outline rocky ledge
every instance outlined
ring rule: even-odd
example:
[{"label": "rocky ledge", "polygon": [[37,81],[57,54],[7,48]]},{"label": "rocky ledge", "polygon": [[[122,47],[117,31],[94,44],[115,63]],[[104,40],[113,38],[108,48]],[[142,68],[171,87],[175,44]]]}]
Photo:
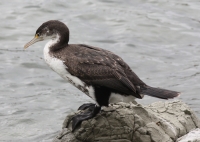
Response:
[{"label": "rocky ledge", "polygon": [[[147,106],[143,106],[139,104],[127,103],[119,103],[111,105],[108,107],[103,108],[101,112],[95,117],[87,121],[82,122],[81,126],[72,133],[71,130],[71,123],[67,129],[66,126],[69,119],[75,115],[75,114],[68,115],[65,120],[63,124],[63,128],[61,133],[52,141],[55,142],[175,142],[173,141],[181,142],[185,142],[184,134],[188,138],[186,134],[191,131],[192,135],[194,130],[199,135],[200,133],[200,122],[191,109],[187,105],[180,101],[176,101],[170,102],[157,102]],[[191,136],[189,141],[200,141],[200,136],[199,138],[195,136],[193,140]]]}]

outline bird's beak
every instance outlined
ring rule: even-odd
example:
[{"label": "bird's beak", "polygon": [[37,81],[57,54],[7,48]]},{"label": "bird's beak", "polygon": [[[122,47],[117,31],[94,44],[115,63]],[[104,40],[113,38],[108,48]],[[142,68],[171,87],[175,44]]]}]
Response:
[{"label": "bird's beak", "polygon": [[26,44],[25,43],[24,49],[28,48],[29,46],[39,41],[42,41],[44,39],[42,37],[38,37],[37,34],[31,41]]}]

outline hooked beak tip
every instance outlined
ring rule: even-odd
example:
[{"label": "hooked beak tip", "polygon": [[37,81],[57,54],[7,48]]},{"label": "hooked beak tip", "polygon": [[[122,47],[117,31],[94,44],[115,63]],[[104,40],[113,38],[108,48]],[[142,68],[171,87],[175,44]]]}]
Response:
[{"label": "hooked beak tip", "polygon": [[24,50],[28,48],[29,47],[25,45],[24,48]]}]

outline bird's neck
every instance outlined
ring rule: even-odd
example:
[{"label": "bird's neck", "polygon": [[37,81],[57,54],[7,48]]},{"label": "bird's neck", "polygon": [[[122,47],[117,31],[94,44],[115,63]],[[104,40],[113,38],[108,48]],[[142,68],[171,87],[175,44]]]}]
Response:
[{"label": "bird's neck", "polygon": [[51,39],[46,45],[49,49],[49,51],[55,52],[56,51],[67,46],[68,44],[67,38],[66,40],[63,36],[62,38],[58,33],[55,37],[56,38]]}]

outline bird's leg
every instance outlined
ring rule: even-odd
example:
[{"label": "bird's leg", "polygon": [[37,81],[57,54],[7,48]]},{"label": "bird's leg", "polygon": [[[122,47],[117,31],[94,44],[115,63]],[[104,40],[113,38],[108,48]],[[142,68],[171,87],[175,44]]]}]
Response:
[{"label": "bird's leg", "polygon": [[91,103],[86,103],[82,105],[77,109],[80,110],[85,110],[91,107],[95,107],[95,104]]},{"label": "bird's leg", "polygon": [[91,105],[91,107],[89,107],[86,111],[71,118],[72,119],[68,121],[67,128],[69,124],[72,120],[72,133],[76,128],[77,126],[81,124],[82,121],[87,120],[94,117],[100,112],[101,108],[100,106],[95,105]]}]

